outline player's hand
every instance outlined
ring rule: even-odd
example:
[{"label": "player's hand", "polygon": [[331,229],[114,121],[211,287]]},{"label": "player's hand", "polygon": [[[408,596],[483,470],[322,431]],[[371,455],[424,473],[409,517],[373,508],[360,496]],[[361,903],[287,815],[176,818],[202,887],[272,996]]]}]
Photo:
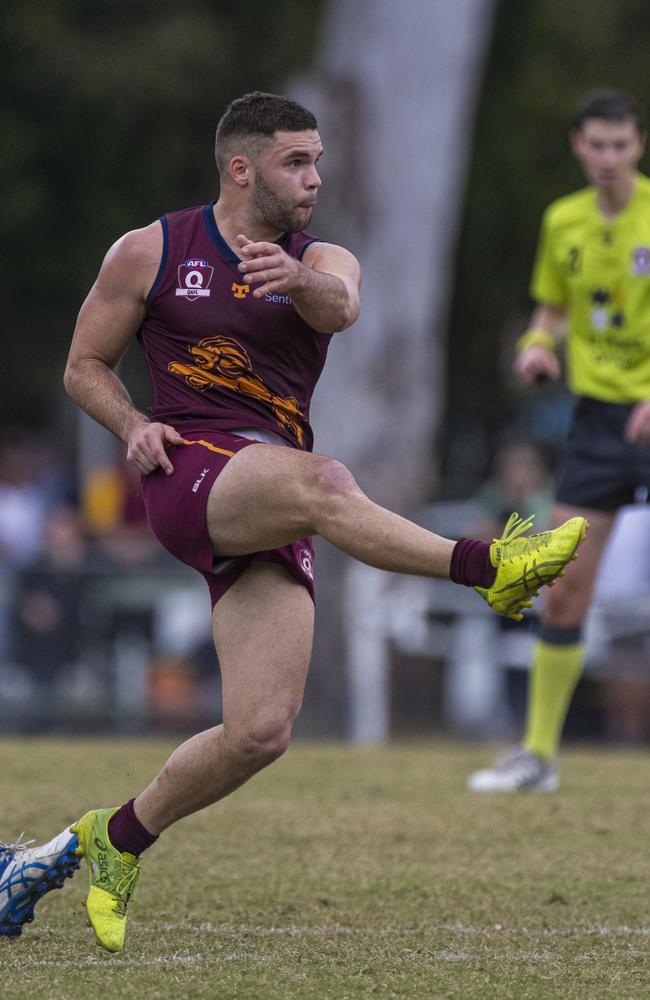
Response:
[{"label": "player's hand", "polygon": [[558,380],[561,375],[561,366],[558,358],[553,352],[539,346],[532,346],[516,357],[513,366],[514,373],[518,379],[527,384],[540,383],[547,379]]},{"label": "player's hand", "polygon": [[646,445],[650,445],[650,401],[644,401],[635,405],[632,410],[628,419],[625,430],[625,438],[628,442]]},{"label": "player's hand", "polygon": [[138,425],[130,435],[127,441],[127,461],[138,469],[141,474],[146,475],[161,467],[167,475],[173,474],[174,469],[165,449],[166,445],[182,443],[183,438],[172,426],[157,422],[152,422]]},{"label": "player's hand", "polygon": [[241,233],[237,238],[240,247],[239,254],[243,259],[237,267],[248,283],[256,286],[253,292],[254,297],[260,298],[270,292],[278,294],[289,293],[296,290],[300,284],[305,265],[289,255],[276,243],[262,242],[252,242]]}]

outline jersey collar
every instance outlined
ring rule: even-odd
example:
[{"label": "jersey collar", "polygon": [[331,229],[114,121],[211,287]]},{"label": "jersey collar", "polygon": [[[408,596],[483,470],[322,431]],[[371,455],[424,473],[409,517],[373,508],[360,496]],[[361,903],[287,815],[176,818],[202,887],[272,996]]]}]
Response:
[{"label": "jersey collar", "polygon": [[[215,220],[213,207],[216,203],[216,199],[203,207],[203,218],[206,229],[211,240],[215,246],[223,260],[233,268],[237,268],[241,259],[230,247],[221,234]],[[285,233],[275,241],[282,249],[287,250],[290,237],[288,233]]]}]

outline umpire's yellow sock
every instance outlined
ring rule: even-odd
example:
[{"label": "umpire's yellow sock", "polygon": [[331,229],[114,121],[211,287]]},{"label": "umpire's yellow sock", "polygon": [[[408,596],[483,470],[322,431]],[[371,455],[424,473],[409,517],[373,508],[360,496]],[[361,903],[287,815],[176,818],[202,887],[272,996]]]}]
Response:
[{"label": "umpire's yellow sock", "polygon": [[554,757],[558,751],[562,731],[571,699],[582,670],[584,659],[584,644],[578,641],[571,644],[552,644],[541,639],[536,642],[529,682],[527,722],[523,746],[545,760]]}]

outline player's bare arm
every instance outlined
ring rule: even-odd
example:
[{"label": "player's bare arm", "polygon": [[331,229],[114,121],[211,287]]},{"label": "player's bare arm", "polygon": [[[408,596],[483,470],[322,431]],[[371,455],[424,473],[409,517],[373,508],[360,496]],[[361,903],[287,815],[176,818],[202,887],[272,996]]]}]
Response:
[{"label": "player's bare arm", "polygon": [[242,261],[238,268],[255,287],[253,294],[260,298],[269,293],[290,294],[297,311],[308,324],[320,332],[340,332],[354,323],[358,317],[360,309],[360,267],[355,257],[343,247],[325,243],[314,243],[306,249],[302,262],[290,256],[276,243],[252,242],[243,234],[238,237]]},{"label": "player's bare arm", "polygon": [[113,432],[128,445],[127,458],[145,475],[161,465],[169,475],[174,470],[165,451],[165,443],[178,443],[180,437],[173,427],[159,423],[151,423],[146,415],[135,407],[124,385],[113,370],[141,326],[144,316],[146,296],[156,276],[162,252],[162,229],[157,221],[144,229],[126,233],[108,252],[96,280],[79,313],[64,377],[64,384],[71,397],[94,419]]},{"label": "player's bare arm", "polygon": [[[542,302],[534,309],[528,329],[538,335],[537,339],[532,337],[532,343],[517,355],[513,367],[514,374],[524,383],[531,384],[541,377],[557,380],[561,377],[561,365],[555,352],[565,338],[568,313],[566,307]],[[545,334],[547,339],[543,343]]]}]

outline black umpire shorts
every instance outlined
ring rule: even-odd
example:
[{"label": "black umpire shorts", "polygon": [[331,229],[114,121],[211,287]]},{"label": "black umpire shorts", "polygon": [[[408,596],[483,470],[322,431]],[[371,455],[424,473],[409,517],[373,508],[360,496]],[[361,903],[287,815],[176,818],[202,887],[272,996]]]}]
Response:
[{"label": "black umpire shorts", "polygon": [[624,436],[625,426],[634,404],[616,404],[603,402],[587,397],[578,397],[574,411],[564,458],[560,470],[556,500],[564,504],[611,512],[638,499],[645,500],[650,489],[650,447],[627,443]]}]

